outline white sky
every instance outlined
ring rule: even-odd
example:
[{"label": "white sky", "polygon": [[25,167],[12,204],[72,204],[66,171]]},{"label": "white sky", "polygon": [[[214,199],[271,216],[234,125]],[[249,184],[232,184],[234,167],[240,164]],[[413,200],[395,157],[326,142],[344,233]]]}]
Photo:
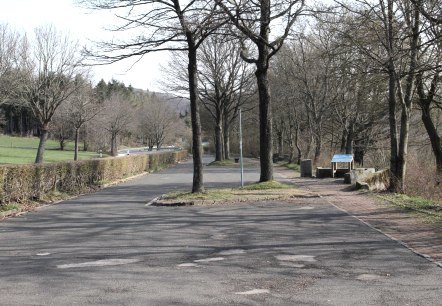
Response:
[{"label": "white sky", "polygon": [[[60,31],[67,34],[82,45],[90,44],[90,41],[99,41],[106,37],[111,38],[112,34],[104,29],[111,27],[113,22],[117,20],[112,15],[97,11],[92,11],[80,8],[75,5],[74,0],[0,0],[0,22],[5,23],[20,32],[27,32],[28,36],[32,36],[34,28],[44,25],[52,24]],[[110,65],[102,66],[96,66],[92,68],[93,80],[97,83],[102,77],[106,82],[113,78],[123,82],[127,85],[131,84],[134,88],[147,89],[151,91],[160,91],[158,82],[162,76],[160,70],[159,64],[166,64],[168,56],[166,53],[154,53],[147,55],[130,69],[134,60],[130,60]]]}]

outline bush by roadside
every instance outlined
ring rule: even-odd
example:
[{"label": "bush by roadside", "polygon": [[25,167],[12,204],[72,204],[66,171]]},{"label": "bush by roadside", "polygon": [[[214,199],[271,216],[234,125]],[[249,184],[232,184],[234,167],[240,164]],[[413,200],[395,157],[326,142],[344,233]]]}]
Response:
[{"label": "bush by roadside", "polygon": [[96,189],[105,184],[146,172],[153,172],[183,160],[187,158],[187,151],[180,151],[178,152],[164,152],[148,155],[134,155],[123,157],[63,162],[47,164],[17,165],[10,165],[0,166],[0,210],[8,205],[12,203],[25,203],[35,201],[41,201],[55,193],[59,193],[73,195],[84,193]]}]

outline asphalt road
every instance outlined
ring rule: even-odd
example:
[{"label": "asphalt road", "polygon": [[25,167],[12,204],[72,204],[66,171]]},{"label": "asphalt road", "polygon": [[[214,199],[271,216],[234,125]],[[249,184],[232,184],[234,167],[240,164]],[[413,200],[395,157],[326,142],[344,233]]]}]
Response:
[{"label": "asphalt road", "polygon": [[[269,202],[205,207],[160,207],[144,206],[148,201],[158,195],[176,189],[190,189],[192,176],[190,163],[185,163],[159,173],[141,177],[131,181],[30,213],[20,217],[0,222],[0,305],[287,305],[441,305],[442,289],[442,269],[334,207],[320,198],[300,200],[294,203]],[[237,169],[205,168],[206,186],[238,184],[239,176]],[[256,181],[259,177],[256,169],[247,169],[245,178],[249,181]]]}]

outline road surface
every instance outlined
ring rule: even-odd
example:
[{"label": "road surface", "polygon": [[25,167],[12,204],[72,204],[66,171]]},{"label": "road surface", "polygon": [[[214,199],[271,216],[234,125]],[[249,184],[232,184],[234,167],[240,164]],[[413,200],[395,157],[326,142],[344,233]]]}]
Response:
[{"label": "road surface", "polygon": [[[201,207],[161,207],[145,206],[151,199],[163,193],[179,189],[190,190],[192,165],[188,162],[158,173],[144,176],[90,195],[86,195],[15,218],[0,222],[0,305],[349,305],[440,305],[442,294],[442,269],[417,255],[319,198],[298,200],[292,203],[271,202]],[[240,184],[238,169],[205,167],[206,186],[231,186]],[[259,177],[257,169],[247,168],[245,175],[246,181],[256,181]]]}]

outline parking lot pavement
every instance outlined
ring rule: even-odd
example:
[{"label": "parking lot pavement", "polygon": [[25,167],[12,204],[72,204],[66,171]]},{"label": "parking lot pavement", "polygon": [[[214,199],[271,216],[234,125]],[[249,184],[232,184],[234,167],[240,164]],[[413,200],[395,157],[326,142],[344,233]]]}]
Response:
[{"label": "parking lot pavement", "polygon": [[[163,191],[189,187],[191,175],[189,164],[183,164],[162,173],[143,177],[22,216],[0,223],[0,304],[9,305],[274,305],[439,305],[442,294],[442,269],[319,198],[301,199],[289,203],[270,202],[194,207],[146,207],[145,202]],[[218,169],[206,169],[207,184],[235,184],[236,170]],[[257,174],[256,169],[248,169],[247,180],[254,181]]]}]

